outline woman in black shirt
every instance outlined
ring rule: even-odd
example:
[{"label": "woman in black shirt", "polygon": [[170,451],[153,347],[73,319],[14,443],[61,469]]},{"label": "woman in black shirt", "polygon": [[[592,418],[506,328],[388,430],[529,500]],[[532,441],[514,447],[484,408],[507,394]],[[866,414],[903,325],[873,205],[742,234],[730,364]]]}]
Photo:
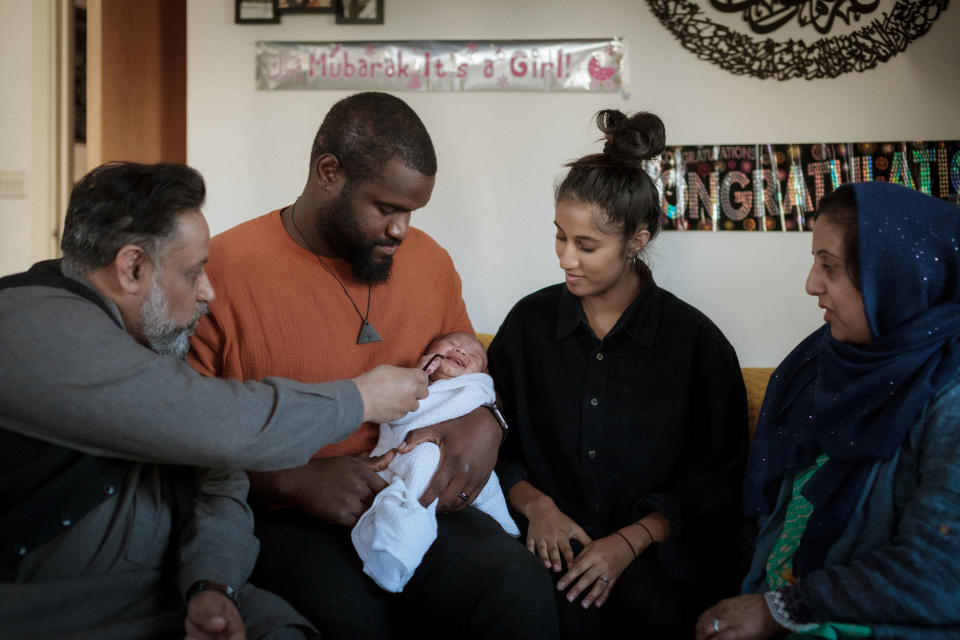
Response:
[{"label": "woman in black shirt", "polygon": [[740,529],[740,486],[747,447],[746,402],[743,382],[735,351],[708,317],[656,285],[640,255],[658,231],[661,217],[659,193],[641,165],[664,149],[664,125],[656,115],[605,110],[597,114],[597,124],[606,137],[604,152],[576,160],[556,192],[556,251],[567,281],[526,296],[510,312],[489,349],[489,362],[511,431],[503,446],[497,470],[528,547],[555,573],[561,626],[566,638],[592,638],[629,628],[667,638],[692,637],[697,613],[720,594],[735,594],[739,577],[737,540]]}]

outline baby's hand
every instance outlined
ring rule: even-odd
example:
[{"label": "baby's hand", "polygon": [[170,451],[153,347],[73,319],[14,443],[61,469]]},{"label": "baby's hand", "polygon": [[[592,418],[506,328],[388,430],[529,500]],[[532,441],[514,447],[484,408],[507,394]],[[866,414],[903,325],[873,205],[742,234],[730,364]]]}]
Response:
[{"label": "baby's hand", "polygon": [[426,372],[428,376],[432,375],[439,367],[442,360],[443,360],[444,356],[440,354],[424,354],[419,361],[417,366]]}]

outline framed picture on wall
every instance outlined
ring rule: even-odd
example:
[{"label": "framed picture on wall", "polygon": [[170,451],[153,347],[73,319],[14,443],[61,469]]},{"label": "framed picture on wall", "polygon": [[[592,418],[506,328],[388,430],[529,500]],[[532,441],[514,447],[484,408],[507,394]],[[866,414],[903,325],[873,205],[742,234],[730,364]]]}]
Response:
[{"label": "framed picture on wall", "polygon": [[336,13],[336,22],[340,24],[383,24],[384,20],[384,0],[336,0],[337,4]]},{"label": "framed picture on wall", "polygon": [[325,13],[331,13],[335,11],[334,0],[278,0],[278,6],[281,13],[306,13],[310,12]]},{"label": "framed picture on wall", "polygon": [[251,24],[278,23],[280,19],[277,0],[235,0],[235,23],[242,24]]}]

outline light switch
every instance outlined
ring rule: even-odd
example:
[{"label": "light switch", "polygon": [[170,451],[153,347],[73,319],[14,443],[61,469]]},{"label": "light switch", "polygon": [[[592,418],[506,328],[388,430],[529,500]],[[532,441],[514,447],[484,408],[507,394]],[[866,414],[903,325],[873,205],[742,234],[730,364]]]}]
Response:
[{"label": "light switch", "polygon": [[0,171],[0,197],[5,198],[26,198],[26,172],[22,171]]}]

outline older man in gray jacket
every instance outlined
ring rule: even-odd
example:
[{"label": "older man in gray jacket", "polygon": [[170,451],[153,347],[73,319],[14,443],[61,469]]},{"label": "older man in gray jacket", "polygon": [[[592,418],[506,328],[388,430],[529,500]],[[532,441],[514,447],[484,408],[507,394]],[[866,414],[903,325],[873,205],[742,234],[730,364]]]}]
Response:
[{"label": "older man in gray jacket", "polygon": [[[191,331],[215,294],[204,271],[210,235],[200,209],[206,192],[200,174],[185,165],[115,163],[96,168],[75,186],[68,209],[62,245],[64,260],[39,263],[28,272],[0,279],[0,630],[5,638],[82,637],[113,638],[180,637],[203,638],[313,637],[313,628],[282,600],[246,583],[258,551],[246,498],[247,475],[229,469],[271,470],[304,465],[314,451],[353,432],[362,421],[386,422],[406,414],[427,393],[425,372],[381,366],[356,378],[324,384],[305,384],[283,379],[246,382],[204,378],[183,362]],[[378,468],[390,460],[368,461]]]}]

